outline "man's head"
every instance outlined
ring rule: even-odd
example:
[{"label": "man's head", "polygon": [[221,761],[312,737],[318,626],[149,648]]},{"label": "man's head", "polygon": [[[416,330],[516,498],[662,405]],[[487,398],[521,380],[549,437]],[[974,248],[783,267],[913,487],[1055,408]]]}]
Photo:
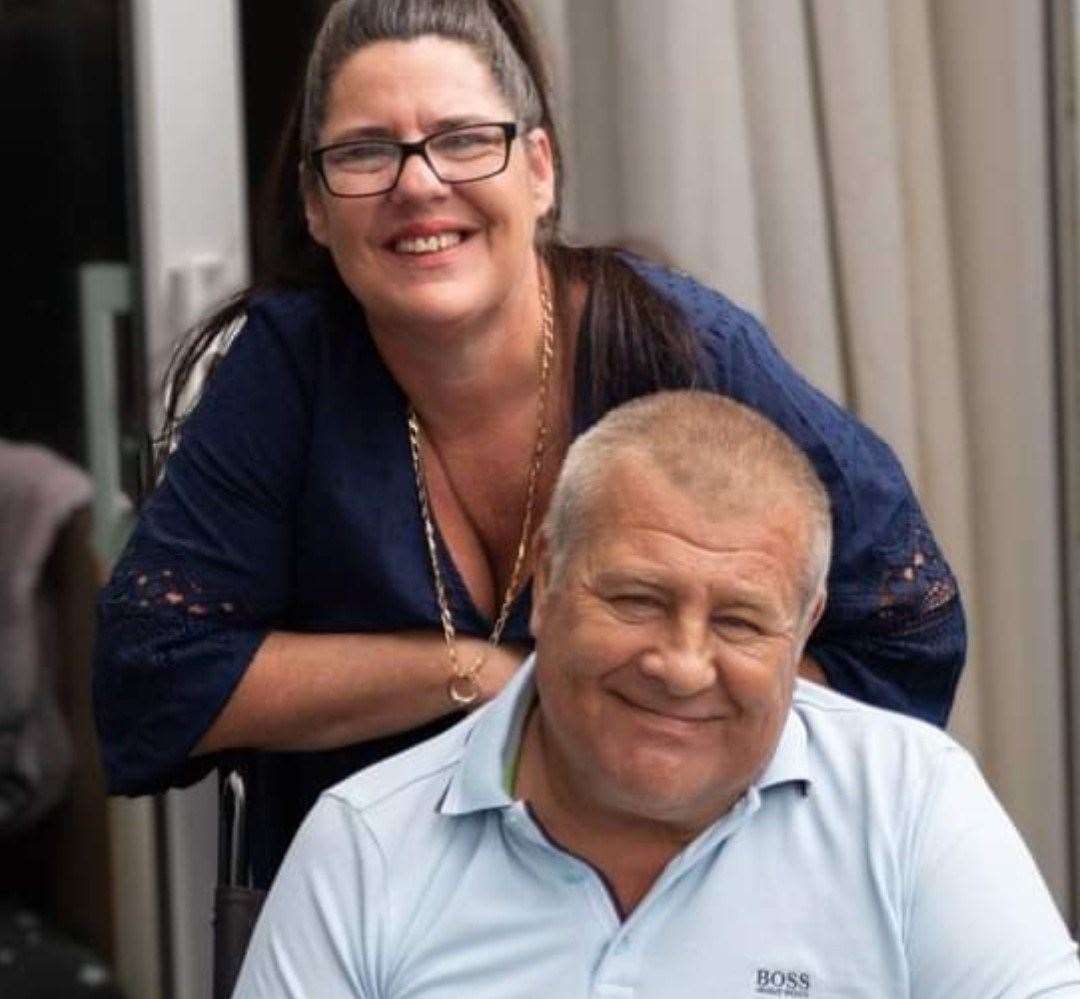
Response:
[{"label": "man's head", "polygon": [[537,683],[546,762],[569,793],[604,811],[696,831],[727,811],[770,760],[788,712],[795,674],[805,642],[822,611],[831,537],[828,496],[803,453],[770,422],[735,402],[710,393],[683,391],[643,397],[614,410],[570,448],[540,536],[532,625],[537,641]]}]

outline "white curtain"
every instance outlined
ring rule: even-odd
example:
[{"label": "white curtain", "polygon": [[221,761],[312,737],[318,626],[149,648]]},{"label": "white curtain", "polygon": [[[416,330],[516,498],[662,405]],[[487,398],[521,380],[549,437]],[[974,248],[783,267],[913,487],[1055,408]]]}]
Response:
[{"label": "white curtain", "polygon": [[550,43],[569,168],[568,231],[584,241],[627,240],[652,248],[763,317],[787,356],[819,387],[860,414],[899,453],[964,590],[972,649],[952,727],[978,760],[1030,845],[1063,909],[1070,895],[1062,607],[1053,358],[1049,158],[1043,5],[1025,0],[535,0],[531,2]]}]

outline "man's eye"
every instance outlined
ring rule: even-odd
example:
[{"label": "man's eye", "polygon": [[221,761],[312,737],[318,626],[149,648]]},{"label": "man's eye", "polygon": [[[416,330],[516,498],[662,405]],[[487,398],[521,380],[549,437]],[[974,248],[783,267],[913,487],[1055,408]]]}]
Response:
[{"label": "man's eye", "polygon": [[713,619],[713,627],[722,634],[734,637],[752,637],[760,634],[761,630],[757,623],[747,618],[734,615],[722,615]]},{"label": "man's eye", "polygon": [[660,610],[663,606],[662,601],[655,595],[632,593],[630,594],[617,594],[609,598],[610,603],[622,612],[640,614]]}]

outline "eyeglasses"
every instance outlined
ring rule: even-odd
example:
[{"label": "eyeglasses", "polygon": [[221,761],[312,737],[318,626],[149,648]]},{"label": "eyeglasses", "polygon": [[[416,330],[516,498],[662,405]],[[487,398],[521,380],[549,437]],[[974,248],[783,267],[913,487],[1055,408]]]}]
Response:
[{"label": "eyeglasses", "polygon": [[414,155],[419,155],[442,183],[457,184],[486,179],[504,171],[508,165],[511,143],[520,131],[517,122],[472,124],[444,130],[412,143],[388,139],[363,139],[337,143],[314,150],[310,155],[311,162],[329,192],[334,196],[350,198],[373,196],[389,192],[397,185],[407,160]]}]

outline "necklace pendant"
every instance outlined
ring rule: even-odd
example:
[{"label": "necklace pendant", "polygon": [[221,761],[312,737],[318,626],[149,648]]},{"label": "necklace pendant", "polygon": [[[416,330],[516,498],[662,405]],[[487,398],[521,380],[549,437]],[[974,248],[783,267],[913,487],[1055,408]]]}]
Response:
[{"label": "necklace pendant", "polygon": [[466,708],[475,704],[480,696],[480,688],[475,673],[468,675],[454,675],[449,679],[447,688],[450,699],[457,707]]},{"label": "necklace pendant", "polygon": [[[536,440],[528,472],[525,506],[516,557],[498,615],[488,640],[491,649],[498,645],[516,595],[530,542],[538,484],[543,468],[546,441],[548,436],[547,413],[548,382],[554,353],[554,308],[543,273],[541,273],[540,300],[542,316],[540,335]],[[453,621],[440,569],[435,537],[435,530],[423,467],[420,445],[421,428],[414,408],[410,405],[407,411],[407,430],[418,499],[435,592],[451,670],[447,685],[448,697],[457,708],[471,708],[481,699],[481,690],[477,677],[484,664],[487,651],[478,656],[470,669],[462,671],[458,660]]]}]

